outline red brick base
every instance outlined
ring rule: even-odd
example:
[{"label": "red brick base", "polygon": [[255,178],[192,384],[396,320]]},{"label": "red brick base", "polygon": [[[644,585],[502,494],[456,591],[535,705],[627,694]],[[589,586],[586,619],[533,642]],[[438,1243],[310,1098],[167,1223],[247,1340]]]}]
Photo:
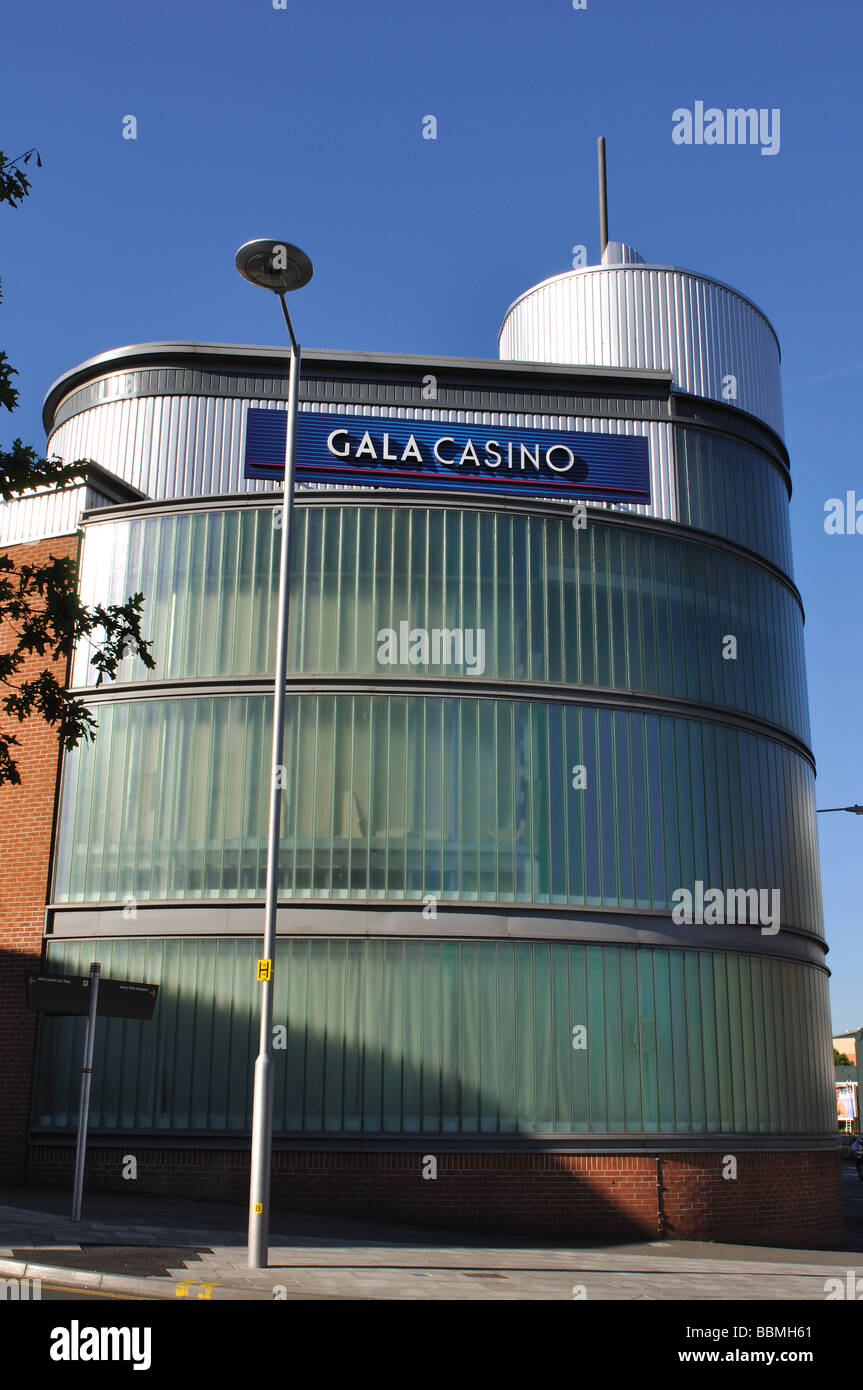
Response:
[{"label": "red brick base", "polygon": [[[543,1152],[437,1153],[437,1178],[423,1178],[424,1155],[420,1152],[274,1152],[271,1200],[275,1208],[383,1217],[421,1224],[469,1227],[526,1234],[710,1240],[827,1249],[843,1243],[840,1158],[837,1152],[739,1151],[736,1178],[723,1177],[723,1153],[688,1154],[571,1155]],[[87,1160],[87,1185],[91,1190],[157,1192],[198,1199],[247,1200],[249,1151],[151,1149],[130,1140],[126,1148],[90,1148]],[[29,1181],[52,1183],[72,1178],[73,1150],[67,1146],[31,1145]],[[122,1179],[123,1157],[130,1153],[138,1159],[136,1182]]]},{"label": "red brick base", "polygon": [[[26,1009],[25,975],[40,968],[60,747],[56,730],[34,715],[21,723],[3,714],[0,725],[20,739],[20,747],[11,751],[19,766],[20,784],[0,786],[0,1058],[0,1180],[16,1182],[24,1177],[36,1039],[36,1015]],[[48,564],[51,556],[72,558],[77,552],[77,534],[3,548],[2,553],[11,556],[16,566]],[[64,657],[52,664],[31,653],[15,680],[34,679],[48,668],[62,681],[67,663]],[[9,651],[12,639],[8,625],[0,629],[0,650]]]}]

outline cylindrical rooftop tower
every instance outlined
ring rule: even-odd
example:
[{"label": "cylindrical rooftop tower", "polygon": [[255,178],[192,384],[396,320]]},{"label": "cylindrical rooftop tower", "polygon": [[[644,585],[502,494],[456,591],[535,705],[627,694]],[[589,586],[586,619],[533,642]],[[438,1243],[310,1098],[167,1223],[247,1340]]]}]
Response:
[{"label": "cylindrical rooftop tower", "polygon": [[783,432],[779,343],[769,320],[749,299],[715,279],[675,267],[644,263],[636,251],[618,242],[609,242],[601,265],[582,267],[550,278],[524,292],[507,311],[500,333],[500,359],[560,364],[670,370],[676,390],[730,404],[764,422],[781,437]]}]

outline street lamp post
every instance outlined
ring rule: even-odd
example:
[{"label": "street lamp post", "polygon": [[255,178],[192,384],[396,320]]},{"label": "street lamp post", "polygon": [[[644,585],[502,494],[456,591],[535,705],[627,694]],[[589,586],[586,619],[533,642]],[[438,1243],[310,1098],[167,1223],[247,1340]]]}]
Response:
[{"label": "street lamp post", "polygon": [[289,602],[289,584],[295,447],[301,355],[285,300],[285,292],[307,285],[313,274],[312,264],[302,251],[288,243],[265,239],[245,243],[236,254],[236,267],[245,280],[278,294],[291,342],[278,598],[277,638],[274,683],[272,749],[263,958],[258,970],[261,992],[260,1039],[254,1074],[247,1267],[267,1268],[272,1147],[273,1075],[272,1028],[278,882],[283,748]]}]

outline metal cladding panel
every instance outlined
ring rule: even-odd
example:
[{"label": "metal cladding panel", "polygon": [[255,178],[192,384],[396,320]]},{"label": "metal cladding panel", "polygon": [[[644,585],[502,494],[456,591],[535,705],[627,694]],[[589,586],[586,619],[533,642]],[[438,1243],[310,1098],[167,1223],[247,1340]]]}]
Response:
[{"label": "metal cladding panel", "polygon": [[[507,312],[500,334],[501,360],[671,370],[675,387],[683,392],[731,404],[765,422],[781,436],[784,430],[778,341],[768,321],[756,306],[731,289],[687,271],[667,267],[626,265],[611,267],[591,267],[557,276],[527,291]],[[736,401],[723,398],[723,378],[736,378]]]},{"label": "metal cladding panel", "polygon": [[[271,490],[278,484],[243,478],[246,405],[267,409],[284,409],[282,403],[271,400],[184,396],[145,397],[106,402],[85,410],[58,427],[50,437],[48,448],[65,459],[88,457],[156,500]],[[304,407],[312,412],[371,418],[387,417],[408,420],[556,430],[581,430],[605,434],[643,435],[649,439],[652,504],[609,504],[618,509],[677,520],[673,465],[673,427],[670,421],[635,421],[528,413],[471,411],[322,402]]]},{"label": "metal cladding panel", "polygon": [[[242,480],[241,445],[246,401],[228,397],[191,397],[183,395],[126,399],[97,405],[71,418],[50,435],[48,448],[67,460],[87,456],[155,500],[243,491],[255,492],[271,490],[270,484]],[[272,404],[265,401],[255,401],[256,405]]]},{"label": "metal cladding panel", "polygon": [[0,546],[22,543],[76,532],[82,511],[91,505],[99,505],[91,500],[92,492],[83,485],[57,492],[47,490],[11,500],[4,505],[0,503]]}]

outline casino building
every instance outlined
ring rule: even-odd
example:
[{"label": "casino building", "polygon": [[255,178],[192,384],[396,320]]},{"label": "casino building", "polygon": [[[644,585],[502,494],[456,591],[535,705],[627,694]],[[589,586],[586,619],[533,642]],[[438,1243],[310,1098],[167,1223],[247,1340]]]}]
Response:
[{"label": "casino building", "polygon": [[[312,351],[303,354],[292,574],[275,1004],[274,1204],[512,1229],[828,1245],[841,1239],[838,1153],[800,596],[793,580],[778,341],[765,315],[742,294],[701,274],[643,262],[630,248],[609,242],[601,264],[565,272],[525,292],[504,316],[498,361]],[[89,461],[76,490],[28,496],[0,510],[0,543],[14,556],[77,552],[84,600],[116,603],[141,590],[156,670],[128,656],[115,683],[98,687],[82,648],[67,676],[98,716],[98,738],[57,759],[55,741],[34,735],[23,787],[0,791],[0,881],[9,1024],[18,1046],[6,1086],[5,1173],[38,1183],[71,1172],[83,1021],[25,1014],[21,965],[81,975],[98,958],[105,976],[160,984],[153,1022],[108,1019],[98,1025],[87,1181],[121,1189],[123,1156],[137,1156],[139,1188],[245,1199],[258,1003],[254,964],[261,952],[278,555],[277,466],[283,450],[288,351],[206,343],[145,343],[110,351],[71,370],[49,390],[44,412],[50,452]],[[778,921],[706,908],[680,921],[681,890],[697,903],[778,901]]]}]

